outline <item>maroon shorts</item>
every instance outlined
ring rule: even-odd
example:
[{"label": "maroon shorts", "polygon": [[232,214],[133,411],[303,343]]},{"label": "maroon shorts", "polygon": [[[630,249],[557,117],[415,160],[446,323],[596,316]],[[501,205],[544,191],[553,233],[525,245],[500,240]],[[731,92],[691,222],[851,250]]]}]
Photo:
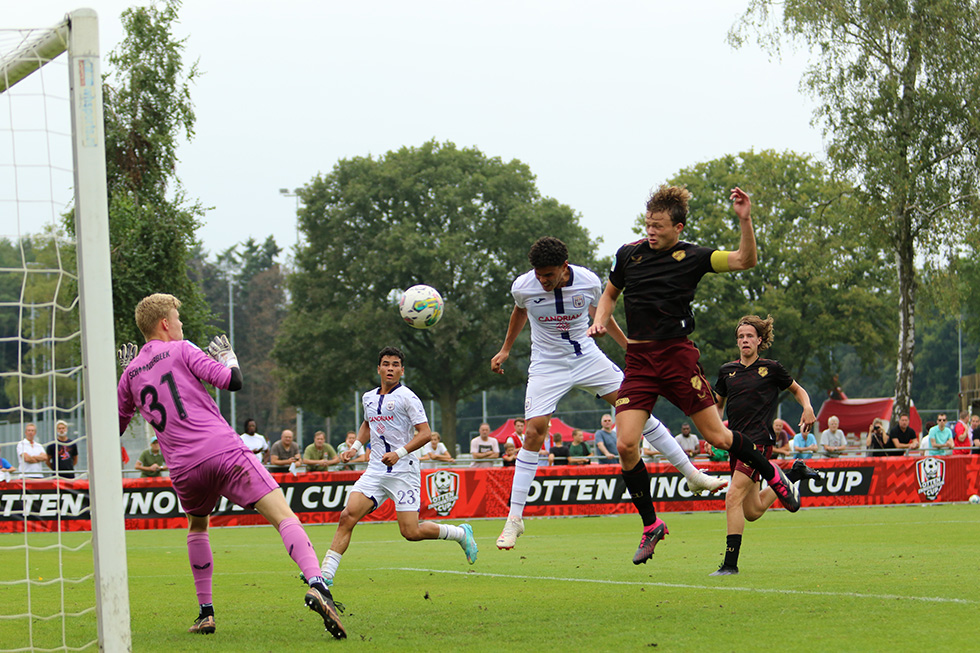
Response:
[{"label": "maroon shorts", "polygon": [[[729,461],[731,470],[733,474],[737,471],[742,473],[749,477],[753,483],[761,482],[761,474],[743,462],[734,458],[730,457]],[[772,458],[773,445],[763,445],[754,444],[755,448],[762,453],[764,457],[768,460]]]},{"label": "maroon shorts", "polygon": [[268,493],[279,487],[267,471],[258,461],[255,455],[243,448],[225,452],[208,459],[177,477],[170,478],[185,513],[196,516],[207,516],[214,510],[219,498],[223,496],[239,506],[250,508]]},{"label": "maroon shorts", "polygon": [[659,396],[663,396],[689,416],[715,404],[710,385],[698,361],[700,353],[693,343],[685,337],[666,340],[627,344],[625,378],[619,390],[615,408],[617,413],[625,410],[638,409],[651,413]]}]

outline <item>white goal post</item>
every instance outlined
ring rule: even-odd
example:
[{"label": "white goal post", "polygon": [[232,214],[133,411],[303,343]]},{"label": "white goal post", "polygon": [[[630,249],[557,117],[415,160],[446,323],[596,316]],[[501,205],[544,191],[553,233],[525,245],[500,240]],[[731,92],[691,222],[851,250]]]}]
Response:
[{"label": "white goal post", "polygon": [[131,651],[131,635],[116,386],[116,374],[109,241],[102,88],[97,15],[92,9],[82,9],[69,13],[63,22],[10,53],[0,56],[0,94],[29,76],[54,58],[67,52],[73,160],[74,200],[79,311],[85,431],[88,435],[93,558],[99,647],[105,651]]}]

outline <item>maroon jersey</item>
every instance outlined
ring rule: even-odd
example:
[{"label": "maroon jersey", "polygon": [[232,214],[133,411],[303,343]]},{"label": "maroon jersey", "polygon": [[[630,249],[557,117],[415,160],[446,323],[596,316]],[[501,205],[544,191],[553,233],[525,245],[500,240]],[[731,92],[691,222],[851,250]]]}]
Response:
[{"label": "maroon jersey", "polygon": [[759,358],[751,364],[745,367],[739,359],[722,365],[714,390],[719,396],[727,398],[727,412],[730,430],[741,432],[755,444],[762,446],[774,445],[775,440],[772,426],[779,393],[792,385],[794,380],[785,368],[777,361],[769,359]]}]

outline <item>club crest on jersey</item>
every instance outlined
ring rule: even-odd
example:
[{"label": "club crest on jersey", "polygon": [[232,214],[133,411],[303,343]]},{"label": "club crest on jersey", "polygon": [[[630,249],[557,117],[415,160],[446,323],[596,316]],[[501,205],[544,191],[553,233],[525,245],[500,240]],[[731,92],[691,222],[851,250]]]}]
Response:
[{"label": "club crest on jersey", "polygon": [[683,250],[679,250],[674,252],[671,256],[678,262],[682,260],[686,257],[686,252]]},{"label": "club crest on jersey", "polygon": [[577,309],[583,308],[585,305],[585,300],[584,295],[580,294],[572,296],[572,306]]},{"label": "club crest on jersey", "polygon": [[933,501],[936,499],[944,485],[945,481],[945,461],[937,458],[929,457],[916,462],[916,476],[919,486],[918,492],[924,495],[928,500]]},{"label": "club crest on jersey", "polygon": [[642,253],[641,255],[635,255],[631,256],[631,260],[634,262],[640,262],[643,257]]},{"label": "club crest on jersey", "polygon": [[768,368],[762,367],[763,368],[759,368],[758,373],[761,377],[766,377],[768,373]]},{"label": "club crest on jersey", "polygon": [[385,403],[385,410],[390,411],[394,410],[395,404],[393,400],[389,400],[389,401]]},{"label": "club crest on jersey", "polygon": [[459,477],[457,473],[444,470],[440,470],[427,475],[426,484],[429,500],[428,508],[435,510],[439,516],[448,516],[458,499],[459,495]]}]

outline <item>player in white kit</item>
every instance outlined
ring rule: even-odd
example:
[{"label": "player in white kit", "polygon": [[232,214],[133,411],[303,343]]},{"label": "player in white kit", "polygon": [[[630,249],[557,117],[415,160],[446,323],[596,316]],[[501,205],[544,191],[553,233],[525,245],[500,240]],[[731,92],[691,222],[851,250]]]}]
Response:
[{"label": "player in white kit", "polygon": [[[624,375],[586,333],[603,289],[601,279],[587,268],[569,264],[567,248],[560,239],[544,236],[533,244],[528,255],[533,269],[517,278],[510,288],[515,301],[504,343],[491,362],[492,372],[501,373],[513,345],[526,322],[531,322],[531,360],[525,400],[526,429],[524,442],[515,462],[509,515],[496,546],[501,549],[512,549],[524,529],[522,516],[528,493],[538,466],[538,453],[546,436],[549,421],[560,399],[576,386],[614,405]],[[696,493],[706,490],[713,492],[725,487],[726,481],[706,475],[695,467],[664,425],[651,415],[643,430],[644,437],[686,477],[689,488]],[[608,333],[625,349],[627,337],[611,320]]]},{"label": "player in white kit", "polygon": [[322,572],[327,585],[331,586],[342,556],[348,548],[354,526],[365,516],[390,498],[394,503],[401,535],[407,540],[448,539],[458,542],[463,549],[470,564],[476,563],[478,549],[469,523],[458,526],[418,520],[421,498],[421,478],[419,460],[415,452],[430,441],[430,431],[423,405],[415,393],[400,383],[404,370],[404,356],[398,348],[386,347],[379,354],[378,372],[381,378],[381,386],[362,395],[364,419],[354,444],[339,456],[345,463],[358,456],[370,438],[371,456],[366,470],[355,483],[342,513],[331,545],[322,562]]}]

